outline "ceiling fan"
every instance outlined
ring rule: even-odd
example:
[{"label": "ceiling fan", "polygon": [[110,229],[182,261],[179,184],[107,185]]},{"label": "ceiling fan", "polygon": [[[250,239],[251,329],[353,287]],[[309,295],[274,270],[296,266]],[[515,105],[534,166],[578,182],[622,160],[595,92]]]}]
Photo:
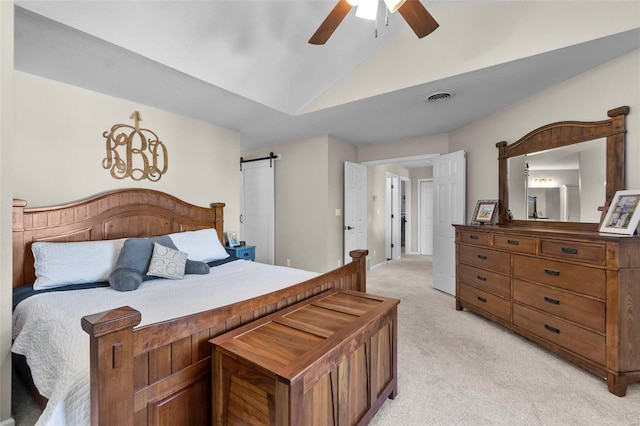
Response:
[{"label": "ceiling fan", "polygon": [[[332,10],[309,40],[308,43],[318,45],[325,44],[338,26],[354,6],[359,6],[356,15],[368,19],[376,19],[378,0],[339,0]],[[390,12],[398,11],[420,39],[434,31],[439,25],[428,11],[424,7],[419,0],[384,0],[387,7]]]}]

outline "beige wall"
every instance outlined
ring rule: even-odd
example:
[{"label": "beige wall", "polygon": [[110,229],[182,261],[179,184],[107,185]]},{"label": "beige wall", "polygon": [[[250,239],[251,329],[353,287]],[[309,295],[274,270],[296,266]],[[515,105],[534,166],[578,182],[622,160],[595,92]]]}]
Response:
[{"label": "beige wall", "polygon": [[[328,203],[327,207],[328,227],[327,231],[328,269],[336,268],[344,262],[344,247],[343,242],[344,230],[344,161],[356,162],[357,156],[357,150],[355,146],[332,137],[329,137],[328,176]],[[336,209],[340,209],[342,212],[340,216],[336,215]]]},{"label": "beige wall", "polygon": [[437,135],[431,135],[372,144],[366,144],[358,145],[358,162],[364,162],[408,157],[433,154],[440,154],[449,152],[449,134],[439,134]]},{"label": "beige wall", "polygon": [[606,119],[608,110],[625,105],[629,106],[631,111],[627,121],[627,149],[626,182],[627,188],[640,188],[640,50],[632,52],[548,89],[455,131],[450,134],[450,151],[465,150],[467,154],[467,213],[464,217],[470,217],[478,199],[496,199],[498,190],[497,173],[497,150],[494,144],[502,140],[512,143],[533,129],[552,122],[570,120],[590,121]]},{"label": "beige wall", "polygon": [[13,1],[0,1],[0,424],[4,426],[14,425],[11,416],[11,332],[12,322],[11,318],[12,300],[11,294],[12,270],[12,203],[11,156],[13,133],[13,39],[14,30],[13,9]]},{"label": "beige wall", "polygon": [[281,159],[276,161],[275,176],[275,264],[285,266],[288,258],[291,267],[320,272],[327,270],[327,239],[328,219],[327,215],[328,195],[328,136],[321,136],[306,140],[243,151],[242,156],[247,159],[262,157],[272,152],[283,155]]},{"label": "beige wall", "polygon": [[[142,187],[164,191],[194,204],[206,206],[212,202],[225,202],[226,229],[239,229],[239,182],[237,178],[240,153],[240,137],[238,133],[200,121],[17,71],[14,76],[15,100],[15,140],[13,156],[14,196],[27,200],[32,207],[49,205],[66,202],[115,188]],[[155,132],[166,146],[168,153],[168,171],[158,182],[142,181],[137,182],[130,179],[117,180],[110,175],[109,171],[102,168],[102,161],[106,154],[103,133],[117,123],[134,124],[129,117],[134,110],[139,110],[142,118],[141,126]]]}]

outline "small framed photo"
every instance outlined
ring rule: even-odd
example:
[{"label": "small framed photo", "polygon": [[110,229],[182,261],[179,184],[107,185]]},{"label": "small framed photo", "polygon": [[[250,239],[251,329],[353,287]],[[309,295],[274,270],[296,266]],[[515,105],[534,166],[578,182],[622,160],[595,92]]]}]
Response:
[{"label": "small framed photo", "polygon": [[603,222],[601,223],[599,231],[603,233],[612,233],[633,235],[640,221],[640,208],[638,208],[640,203],[640,190],[624,190],[616,192],[606,214]]},{"label": "small framed photo", "polygon": [[236,232],[230,231],[232,232],[225,232],[224,235],[225,245],[229,246],[230,247],[236,247],[240,246],[240,244],[238,240]]},{"label": "small framed photo", "polygon": [[476,206],[473,214],[471,224],[494,224],[497,218],[497,212],[498,200],[479,200]]}]

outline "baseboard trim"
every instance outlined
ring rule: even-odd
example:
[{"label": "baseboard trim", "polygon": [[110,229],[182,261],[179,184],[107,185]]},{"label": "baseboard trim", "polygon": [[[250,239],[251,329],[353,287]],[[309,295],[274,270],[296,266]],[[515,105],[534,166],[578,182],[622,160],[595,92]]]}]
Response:
[{"label": "baseboard trim", "polygon": [[7,419],[1,422],[0,421],[0,426],[15,426],[15,421],[13,417],[11,417]]}]

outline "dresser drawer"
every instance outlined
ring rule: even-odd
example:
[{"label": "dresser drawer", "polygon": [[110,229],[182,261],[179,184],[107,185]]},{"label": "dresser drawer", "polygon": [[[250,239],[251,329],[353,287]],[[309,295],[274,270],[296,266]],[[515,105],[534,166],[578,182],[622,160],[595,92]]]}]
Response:
[{"label": "dresser drawer", "polygon": [[459,241],[464,243],[482,246],[490,246],[491,234],[483,232],[459,231]]},{"label": "dresser drawer", "polygon": [[581,266],[568,263],[532,257],[518,255],[514,255],[513,264],[513,277],[550,285],[599,298],[604,300],[606,287],[605,272],[603,269]]},{"label": "dresser drawer", "polygon": [[569,323],[565,321],[517,304],[513,304],[514,324],[545,339],[594,361],[600,364],[605,364],[606,359],[605,352],[605,336],[595,333]]},{"label": "dresser drawer", "polygon": [[590,263],[597,265],[605,265],[605,256],[606,248],[604,243],[588,243],[568,241],[557,240],[541,239],[540,248],[540,255],[564,259]]},{"label": "dresser drawer", "polygon": [[509,274],[511,269],[511,253],[464,245],[459,245],[459,260],[460,262],[476,266],[486,269],[507,274]]},{"label": "dresser drawer", "polygon": [[514,279],[513,288],[513,301],[525,304],[602,332],[605,332],[605,303],[600,301],[590,299],[558,290],[552,288]]},{"label": "dresser drawer", "polygon": [[528,237],[508,235],[500,235],[498,234],[494,236],[494,247],[499,248],[505,249],[510,251],[531,254],[535,254],[536,250],[536,238],[532,237]]},{"label": "dresser drawer", "polygon": [[511,322],[511,305],[510,301],[460,282],[459,287],[460,294],[458,296],[461,300],[482,310],[498,317],[506,321]]},{"label": "dresser drawer", "polygon": [[507,298],[511,298],[511,292],[510,277],[486,270],[463,264],[459,264],[458,271],[458,280],[481,289]]}]

